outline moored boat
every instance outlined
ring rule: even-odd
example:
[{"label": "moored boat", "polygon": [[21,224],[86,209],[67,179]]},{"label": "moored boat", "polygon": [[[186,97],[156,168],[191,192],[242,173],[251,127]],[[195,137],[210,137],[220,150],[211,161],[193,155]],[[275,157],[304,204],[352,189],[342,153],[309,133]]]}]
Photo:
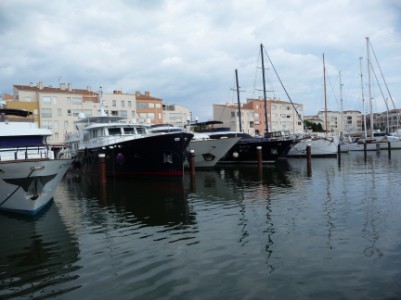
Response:
[{"label": "moored boat", "polygon": [[[189,143],[188,149],[194,151],[194,164],[196,168],[211,168],[215,166],[218,162],[240,139],[240,137],[232,137],[221,139],[211,139],[209,135],[205,133],[200,133],[189,131],[195,135]],[[159,124],[151,127],[151,131],[155,133],[161,133],[185,131],[186,129],[182,127],[173,126],[166,124]],[[185,166],[189,166],[188,158],[185,163]]]},{"label": "moored boat", "polygon": [[291,148],[297,141],[291,140],[276,140],[268,138],[254,137],[244,133],[234,132],[209,132],[208,135],[213,139],[220,139],[232,137],[240,137],[241,139],[220,159],[219,163],[230,163],[247,164],[258,163],[258,148],[261,148],[262,157],[261,160],[262,163],[273,163],[279,160],[286,159]]},{"label": "moored boat", "polygon": [[179,177],[184,175],[184,163],[186,156],[186,150],[193,134],[185,132],[172,132],[163,134],[150,132],[148,126],[141,124],[136,124],[125,122],[120,122],[126,118],[115,116],[108,116],[101,109],[101,115],[96,117],[85,117],[76,122],[80,133],[74,137],[79,137],[71,142],[71,149],[78,149],[72,154],[75,158],[74,164],[74,168],[85,174],[98,174],[100,171],[100,166],[101,162],[99,158],[100,153],[105,156],[105,170],[106,176],[136,176],[144,178],[149,176],[174,177]]},{"label": "moored boat", "polygon": [[61,159],[55,158],[54,152],[47,143],[46,138],[52,135],[51,131],[47,129],[37,127],[33,120],[28,118],[32,113],[24,110],[14,109],[0,109],[0,209],[2,210],[34,215],[44,208],[52,199],[55,191],[60,181],[70,166],[72,161],[71,159]]}]

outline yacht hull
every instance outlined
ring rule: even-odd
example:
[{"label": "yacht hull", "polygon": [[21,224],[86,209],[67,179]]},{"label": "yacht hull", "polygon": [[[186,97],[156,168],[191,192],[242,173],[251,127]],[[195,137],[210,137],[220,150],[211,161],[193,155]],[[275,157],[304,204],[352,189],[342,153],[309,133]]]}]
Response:
[{"label": "yacht hull", "polygon": [[76,160],[73,165],[75,169],[77,169],[84,174],[99,174],[101,172],[101,162],[99,156],[102,153],[105,157],[105,176],[138,176],[142,177],[151,176],[175,177],[184,175],[184,162],[186,158],[186,153],[188,145],[193,135],[187,133],[179,132],[144,136],[140,138],[136,138],[97,147],[80,149]]},{"label": "yacht hull", "polygon": [[30,215],[35,215],[51,201],[56,188],[71,164],[72,160],[64,159],[48,160],[9,161],[0,162],[0,209]]}]

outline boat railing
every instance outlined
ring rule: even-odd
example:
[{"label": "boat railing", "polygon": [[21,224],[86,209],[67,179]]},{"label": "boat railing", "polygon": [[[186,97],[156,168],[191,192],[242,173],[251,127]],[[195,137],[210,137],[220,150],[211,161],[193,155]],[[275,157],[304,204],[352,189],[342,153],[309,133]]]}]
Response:
[{"label": "boat railing", "polygon": [[5,148],[0,148],[0,161],[19,161],[23,160],[44,159],[54,159],[54,153],[42,145],[33,147],[31,146],[27,147]]}]

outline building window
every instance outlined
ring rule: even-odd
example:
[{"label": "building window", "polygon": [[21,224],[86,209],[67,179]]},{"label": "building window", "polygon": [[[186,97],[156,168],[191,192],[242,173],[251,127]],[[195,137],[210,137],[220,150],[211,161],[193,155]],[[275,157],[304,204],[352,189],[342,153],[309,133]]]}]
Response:
[{"label": "building window", "polygon": [[137,102],[136,106],[137,104],[137,109],[146,109],[147,107],[147,103],[143,102]]},{"label": "building window", "polygon": [[121,100],[121,107],[125,107],[125,101],[123,100]]},{"label": "building window", "polygon": [[154,103],[149,103],[149,108],[153,108],[152,109],[155,107]]},{"label": "building window", "polygon": [[126,118],[127,116],[127,111],[123,110],[122,110],[120,111],[119,112],[119,116]]},{"label": "building window", "polygon": [[161,108],[161,104],[160,103],[156,103],[156,108],[159,109]]},{"label": "building window", "polygon": [[51,97],[49,96],[42,96],[42,103],[45,104],[51,104]]},{"label": "building window", "polygon": [[41,123],[41,128],[45,128],[52,129],[52,121],[50,120],[42,120]]},{"label": "building window", "polygon": [[129,108],[132,107],[132,101],[128,101],[128,103],[127,103]]},{"label": "building window", "polygon": [[51,108],[41,108],[41,117],[46,118],[52,118],[52,112]]},{"label": "building window", "polygon": [[82,103],[82,98],[78,97],[73,97],[72,100],[72,104],[77,105],[81,105]]},{"label": "building window", "polygon": [[112,100],[112,107],[116,107],[116,100]]},{"label": "building window", "polygon": [[59,108],[57,110],[57,116],[62,116],[62,110],[63,109]]}]

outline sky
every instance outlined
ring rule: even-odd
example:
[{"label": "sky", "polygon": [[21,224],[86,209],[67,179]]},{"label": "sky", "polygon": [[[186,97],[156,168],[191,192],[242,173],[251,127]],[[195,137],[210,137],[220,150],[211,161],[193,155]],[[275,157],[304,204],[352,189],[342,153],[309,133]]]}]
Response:
[{"label": "sky", "polygon": [[[60,83],[71,83],[73,88],[84,89],[90,85],[95,92],[102,88],[105,93],[115,90],[131,93],[149,91],[152,96],[163,99],[163,103],[180,105],[189,108],[194,118],[204,121],[213,119],[213,104],[237,104],[235,74],[237,69],[241,103],[248,98],[263,97],[262,71],[260,45],[264,46],[264,55],[267,96],[303,104],[305,115],[313,115],[326,108],[330,110],[352,110],[381,112],[386,110],[386,100],[390,108],[401,108],[401,1],[396,0],[153,0],[0,0],[0,92],[12,94],[12,85],[27,85],[41,81],[46,86],[58,87]],[[366,37],[371,45],[368,58]],[[326,78],[326,93],[324,93],[324,73]],[[368,60],[371,66],[369,75]]]}]

